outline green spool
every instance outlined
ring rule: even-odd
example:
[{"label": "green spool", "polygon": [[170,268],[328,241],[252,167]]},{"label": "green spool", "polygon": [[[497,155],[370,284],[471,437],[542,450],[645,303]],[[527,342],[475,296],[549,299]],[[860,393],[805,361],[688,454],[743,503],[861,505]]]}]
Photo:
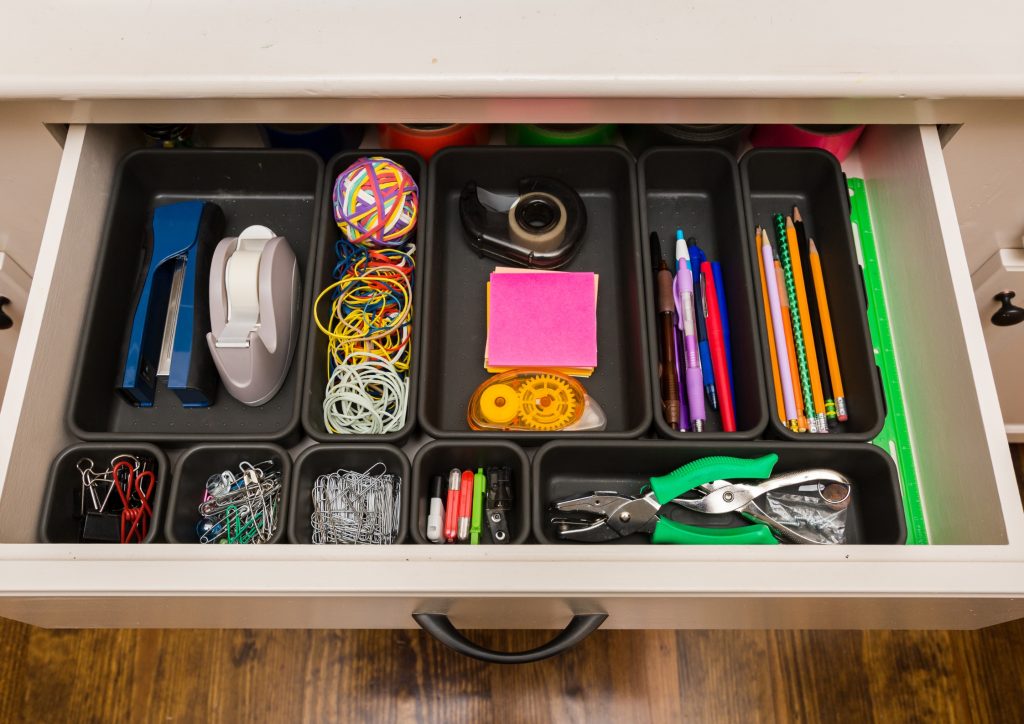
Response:
[{"label": "green spool", "polygon": [[779,259],[783,270],[787,295],[789,302],[794,342],[806,418],[810,431],[818,431],[812,427],[815,418],[812,389],[806,351],[798,307],[797,294],[791,259],[788,248],[785,217],[777,213],[774,217],[779,254]]},{"label": "green spool", "polygon": [[515,124],[507,127],[507,141],[510,145],[533,146],[572,146],[609,145],[615,142],[616,126],[612,124],[582,125],[562,124]]}]

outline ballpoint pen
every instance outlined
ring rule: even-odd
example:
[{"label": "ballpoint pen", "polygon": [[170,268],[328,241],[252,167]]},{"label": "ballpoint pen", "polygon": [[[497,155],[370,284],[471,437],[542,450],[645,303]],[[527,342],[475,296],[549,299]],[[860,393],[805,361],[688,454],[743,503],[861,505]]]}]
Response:
[{"label": "ballpoint pen", "polygon": [[667,263],[661,260],[657,276],[657,320],[659,329],[660,375],[662,402],[665,421],[674,429],[679,429],[681,418],[677,354],[678,346],[675,317],[676,309],[675,296],[673,292],[673,279]]},{"label": "ballpoint pen", "polygon": [[721,265],[718,261],[711,261],[713,277],[715,281],[720,315],[722,324],[724,344],[728,369],[728,379],[731,387],[734,388],[733,366],[731,348],[731,336],[729,319],[727,310],[728,306],[725,294],[725,289]]},{"label": "ballpoint pen", "polygon": [[[662,398],[666,422],[679,431],[686,432],[689,424],[681,364],[679,337],[675,329],[675,321],[680,313],[672,290],[674,286],[670,270],[668,276],[669,296],[673,298],[673,313],[677,316],[670,321],[671,345],[668,341],[668,335],[664,329],[659,330],[660,335],[659,354],[659,364],[663,365],[659,370]],[[660,298],[660,280],[659,273],[664,269],[669,270],[661,250],[660,238],[657,232],[651,232],[649,237],[651,257],[653,268],[656,305]],[[675,397],[678,409],[677,420],[670,419],[665,386],[671,383],[665,379],[666,375],[673,377],[676,392]],[[669,375],[664,365],[668,364],[667,357],[671,354],[673,358],[672,363],[673,373]],[[662,324],[663,320],[657,319],[658,325]]]},{"label": "ballpoint pen", "polygon": [[678,323],[683,339],[683,350],[687,403],[693,431],[698,432],[703,431],[705,417],[703,379],[698,353],[692,271],[690,264],[687,244],[682,230],[677,230],[676,250],[677,270],[675,278],[675,291],[682,313]]},{"label": "ballpoint pen", "polygon": [[[699,310],[696,314],[698,335],[698,344],[703,380],[707,397],[713,410],[718,410],[718,403],[714,380],[713,369],[707,335],[706,321],[703,313]],[[705,254],[691,238],[689,245],[690,263],[694,282],[694,294],[703,301],[705,297],[703,280],[700,271],[700,264],[707,260]]]},{"label": "ballpoint pen", "polygon": [[709,342],[719,399],[719,409],[721,416],[723,432],[732,432],[736,431],[732,392],[728,379],[728,374],[717,294],[710,263],[706,261],[700,266],[705,285],[705,296]]}]

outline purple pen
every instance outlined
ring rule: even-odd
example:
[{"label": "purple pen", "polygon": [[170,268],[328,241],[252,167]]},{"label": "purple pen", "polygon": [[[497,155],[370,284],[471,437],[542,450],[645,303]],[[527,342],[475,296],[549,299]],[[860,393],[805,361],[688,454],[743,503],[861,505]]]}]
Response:
[{"label": "purple pen", "polygon": [[[689,416],[684,385],[684,372],[680,350],[679,333],[673,335],[675,351],[676,379],[678,384],[679,410],[680,410],[678,430],[681,432],[687,432],[689,428]],[[676,297],[676,316],[678,320],[680,312],[677,294]]]},{"label": "purple pen", "polygon": [[677,230],[676,252],[677,270],[674,281],[674,290],[677,302],[677,307],[680,311],[678,325],[683,338],[685,377],[688,407],[693,431],[703,432],[705,417],[703,375],[701,370],[698,349],[692,273],[687,244],[682,230]]}]

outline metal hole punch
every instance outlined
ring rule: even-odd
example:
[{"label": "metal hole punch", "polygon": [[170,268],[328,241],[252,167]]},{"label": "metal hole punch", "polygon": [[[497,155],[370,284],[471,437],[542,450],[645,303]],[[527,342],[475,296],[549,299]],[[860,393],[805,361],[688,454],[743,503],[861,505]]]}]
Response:
[{"label": "metal hole punch", "polygon": [[[850,480],[837,471],[823,468],[805,470],[770,476],[779,456],[771,454],[755,459],[712,457],[696,460],[666,475],[650,478],[650,492],[640,496],[625,495],[615,491],[599,491],[555,502],[550,522],[562,539],[580,542],[606,542],[638,533],[649,534],[653,543],[700,544],[774,544],[780,542],[824,544],[845,542],[845,512],[851,501],[852,487]],[[709,527],[680,523],[663,514],[671,504],[708,516],[740,514],[753,524],[737,527]],[[787,495],[769,503],[768,497],[781,491]]]}]

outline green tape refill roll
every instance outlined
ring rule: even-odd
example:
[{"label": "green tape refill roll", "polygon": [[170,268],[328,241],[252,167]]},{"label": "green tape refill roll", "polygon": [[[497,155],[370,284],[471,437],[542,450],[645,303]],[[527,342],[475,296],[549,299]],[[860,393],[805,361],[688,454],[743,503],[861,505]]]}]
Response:
[{"label": "green tape refill roll", "polygon": [[515,124],[507,127],[507,142],[512,145],[546,146],[609,145],[615,142],[616,126],[612,124],[582,125],[564,124]]}]

